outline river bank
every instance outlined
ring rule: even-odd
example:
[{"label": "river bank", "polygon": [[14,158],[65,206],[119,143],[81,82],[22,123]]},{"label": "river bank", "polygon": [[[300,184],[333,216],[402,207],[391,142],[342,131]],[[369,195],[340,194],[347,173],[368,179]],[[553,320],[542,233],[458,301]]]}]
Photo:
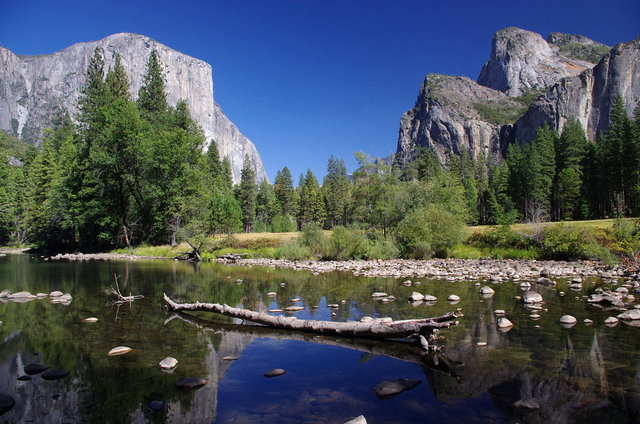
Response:
[{"label": "river bank", "polygon": [[[612,279],[628,275],[627,271],[619,265],[612,268],[598,261],[575,261],[571,262],[557,261],[478,259],[445,259],[411,260],[400,259],[390,260],[311,261],[307,260],[300,261],[271,259],[247,259],[237,257],[214,259],[210,261],[219,263],[253,267],[283,268],[308,271],[318,274],[337,271],[351,273],[355,276],[376,277],[445,279],[451,281],[480,280],[528,280],[544,277],[552,278],[581,277],[598,277]],[[98,260],[122,260],[171,259],[159,256],[140,256],[116,253],[99,253],[91,254],[76,253],[72,254],[60,254],[43,258],[47,260],[68,260],[75,261]]]}]

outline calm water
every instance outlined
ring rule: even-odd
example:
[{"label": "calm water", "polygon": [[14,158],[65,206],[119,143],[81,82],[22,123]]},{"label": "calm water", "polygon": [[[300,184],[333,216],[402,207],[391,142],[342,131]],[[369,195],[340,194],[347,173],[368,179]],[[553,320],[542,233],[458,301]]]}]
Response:
[{"label": "calm water", "polygon": [[[50,262],[28,255],[0,256],[0,290],[44,292],[59,290],[73,294],[71,305],[50,304],[48,300],[0,304],[0,392],[14,396],[17,405],[0,417],[0,422],[181,423],[342,423],[362,413],[369,423],[564,423],[631,423],[640,421],[640,329],[622,324],[610,329],[601,323],[609,314],[575,298],[590,293],[600,282],[587,280],[582,291],[571,291],[563,281],[557,288],[537,288],[547,302],[537,322],[513,297],[521,292],[517,284],[507,282],[493,286],[497,294],[482,300],[472,282],[423,281],[419,287],[406,287],[393,278],[367,279],[337,273],[315,276],[307,272],[158,261],[123,262]],[[300,297],[306,309],[296,317],[345,321],[368,315],[402,319],[435,316],[461,306],[465,315],[458,326],[444,331],[444,356],[426,358],[402,343],[328,339],[233,324],[233,320],[211,314],[175,315],[164,310],[162,292],[177,300],[227,303],[257,310],[289,306],[291,298]],[[71,375],[59,381],[47,381],[36,375],[30,382],[16,380],[31,361],[69,370]],[[401,378],[420,380],[421,384],[390,399],[377,399],[374,389],[379,382]],[[124,292],[146,296],[130,305],[113,306],[105,289],[112,285],[116,274]],[[205,377],[207,385],[195,391],[177,391],[175,381],[183,377]],[[435,305],[412,306],[404,300],[415,290],[441,298]],[[510,332],[497,331],[493,309],[506,309],[515,325]],[[179,365],[173,374],[163,374],[156,364],[168,355],[178,359]],[[516,401],[533,397],[538,400],[541,408],[530,412],[513,406]],[[370,300],[374,290],[396,295],[397,301],[386,304]],[[578,317],[578,325],[566,330],[557,321],[566,312]],[[109,357],[106,352],[119,344],[134,348],[128,355]],[[147,406],[152,399],[166,403],[165,411],[155,413]],[[265,379],[263,373],[274,368],[286,369],[286,375]],[[444,300],[453,292],[463,299],[454,307]],[[326,304],[344,302],[333,317]],[[83,317],[98,316],[98,323],[82,323]],[[591,327],[581,323],[586,317],[596,321]],[[275,299],[265,296],[270,290],[279,293]],[[488,347],[475,347],[477,341],[487,341]],[[564,290],[568,295],[559,298],[557,290]],[[239,357],[236,361],[222,360],[227,356]]]}]

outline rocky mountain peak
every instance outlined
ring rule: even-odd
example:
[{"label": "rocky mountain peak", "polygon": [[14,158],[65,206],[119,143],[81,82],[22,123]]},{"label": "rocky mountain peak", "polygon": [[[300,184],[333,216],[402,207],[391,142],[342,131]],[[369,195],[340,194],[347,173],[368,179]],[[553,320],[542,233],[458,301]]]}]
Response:
[{"label": "rocky mountain peak", "polygon": [[96,41],[78,43],[52,54],[33,56],[19,56],[4,48],[0,48],[0,73],[3,77],[0,81],[0,128],[33,144],[41,142],[44,128],[49,127],[65,110],[73,117],[77,112],[77,103],[85,78],[85,70],[96,47],[102,51],[107,69],[114,63],[116,54],[120,54],[122,63],[129,78],[132,96],[136,97],[142,82],[150,52],[155,49],[164,68],[168,104],[175,105],[180,98],[186,100],[193,118],[203,128],[207,144],[215,140],[221,155],[230,158],[234,183],[239,181],[245,155],[249,155],[254,165],[256,176],[259,181],[266,177],[261,158],[254,144],[244,136],[222,111],[214,99],[212,68],[208,63],[179,52],[144,35],[129,33],[117,33]]},{"label": "rocky mountain peak", "polygon": [[546,41],[540,34],[514,27],[510,27],[499,31],[493,37],[490,60],[483,66],[477,81],[481,85],[501,91],[510,96],[521,96],[536,90],[545,90],[562,78],[577,75],[586,69],[593,67],[593,63],[563,54],[559,46]]}]

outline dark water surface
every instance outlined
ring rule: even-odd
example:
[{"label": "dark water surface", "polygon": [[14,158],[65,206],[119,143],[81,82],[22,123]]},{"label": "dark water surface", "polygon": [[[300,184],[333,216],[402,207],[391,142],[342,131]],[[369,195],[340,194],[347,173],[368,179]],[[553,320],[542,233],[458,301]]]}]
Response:
[{"label": "dark water surface", "polygon": [[[599,310],[581,299],[602,282],[589,279],[580,291],[571,291],[565,281],[554,287],[534,287],[547,301],[537,321],[513,297],[521,293],[518,283],[508,282],[492,285],[496,293],[491,299],[482,299],[472,282],[422,281],[419,287],[407,287],[392,278],[360,278],[338,272],[316,276],[306,272],[163,261],[51,262],[29,255],[0,256],[0,289],[48,293],[56,289],[73,295],[71,305],[51,304],[48,299],[0,305],[0,391],[15,398],[15,407],[1,416],[0,422],[64,423],[68,422],[111,423],[342,423],[362,413],[369,423],[630,423],[640,422],[640,329],[621,323],[611,329],[603,324],[605,318],[616,313]],[[347,321],[367,315],[403,319],[436,316],[459,307],[465,312],[459,326],[441,332],[445,337],[442,357],[424,357],[404,343],[322,338],[234,324],[232,319],[205,313],[178,315],[165,311],[162,300],[163,291],[178,301],[216,302],[258,310],[290,306],[292,298],[299,297],[306,309],[295,314],[300,318]],[[29,381],[18,381],[25,365],[34,362],[70,371],[68,378],[49,382],[36,375]],[[422,381],[420,385],[389,399],[379,399],[373,390],[379,382],[402,378]],[[143,294],[145,298],[118,307],[104,290],[112,285],[117,274],[124,294]],[[176,390],[174,382],[183,377],[205,378],[208,385],[193,391]],[[411,306],[406,300],[413,290],[438,296],[436,304]],[[501,332],[496,327],[495,309],[506,309],[514,326],[511,331]],[[156,364],[168,355],[180,361],[174,374],[164,374]],[[541,408],[533,410],[514,407],[514,402],[535,397]],[[370,298],[378,290],[397,296],[397,300],[385,304]],[[568,330],[557,322],[563,314],[575,315],[579,323]],[[134,350],[123,356],[106,356],[109,349],[123,344]],[[272,379],[262,375],[272,368],[286,369],[286,374]],[[153,412],[148,405],[153,399],[166,403],[164,411]],[[454,307],[445,300],[452,292],[462,298]],[[99,317],[97,323],[83,323],[84,317]],[[336,315],[325,305],[340,303]],[[589,327],[582,322],[586,317],[596,321]],[[488,342],[488,347],[476,347],[478,341]],[[269,291],[277,292],[277,298],[266,297]],[[224,360],[228,355],[240,358],[234,361]]]}]

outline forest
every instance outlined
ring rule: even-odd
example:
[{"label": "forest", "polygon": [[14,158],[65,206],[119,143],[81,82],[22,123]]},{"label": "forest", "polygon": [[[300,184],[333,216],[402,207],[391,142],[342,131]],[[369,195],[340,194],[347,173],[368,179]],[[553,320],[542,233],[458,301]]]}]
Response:
[{"label": "forest", "polygon": [[[229,160],[220,157],[214,139],[206,152],[203,132],[190,116],[188,103],[180,100],[174,107],[167,103],[162,66],[155,51],[150,54],[143,83],[135,99],[131,96],[129,82],[118,56],[113,67],[106,69],[100,49],[96,49],[87,70],[77,116],[62,115],[38,148],[24,148],[4,132],[0,139],[0,245],[27,245],[65,249],[96,245],[104,249],[141,245],[174,244],[197,237],[244,232],[289,232],[307,229],[302,236],[324,229],[334,233],[323,252],[307,252],[304,256],[385,258],[447,256],[453,246],[463,240],[463,226],[480,224],[507,225],[519,222],[563,221],[636,216],[640,213],[640,106],[630,118],[620,95],[611,105],[610,124],[595,143],[588,140],[578,120],[568,120],[560,133],[545,126],[540,128],[532,144],[510,144],[501,163],[492,163],[483,157],[472,158],[470,152],[457,152],[444,167],[429,150],[419,151],[409,165],[402,168],[391,159],[379,159],[357,152],[358,169],[348,175],[343,159],[330,157],[322,184],[310,170],[299,176],[297,185],[287,166],[278,172],[273,183],[256,180],[251,161],[246,157],[239,184],[233,185]],[[638,225],[626,232],[635,236]],[[300,256],[292,250],[282,256]]]}]

